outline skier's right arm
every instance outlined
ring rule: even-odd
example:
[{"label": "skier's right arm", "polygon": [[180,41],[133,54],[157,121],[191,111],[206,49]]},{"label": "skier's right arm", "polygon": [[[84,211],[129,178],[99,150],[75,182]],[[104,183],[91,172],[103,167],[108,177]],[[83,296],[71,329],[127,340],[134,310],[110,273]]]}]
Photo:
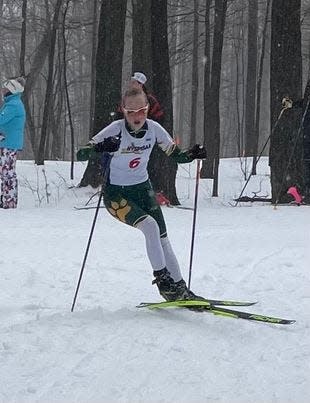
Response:
[{"label": "skier's right arm", "polygon": [[89,159],[92,153],[97,153],[110,152],[108,153],[116,152],[120,146],[121,132],[120,126],[115,122],[114,122],[102,130],[97,134],[84,146],[79,149],[77,153],[77,161],[85,161]]}]

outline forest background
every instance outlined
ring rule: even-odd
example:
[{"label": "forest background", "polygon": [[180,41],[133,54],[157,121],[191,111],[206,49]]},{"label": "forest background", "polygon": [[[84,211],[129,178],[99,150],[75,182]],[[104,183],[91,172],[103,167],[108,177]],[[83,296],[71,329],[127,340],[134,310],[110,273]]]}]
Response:
[{"label": "forest background", "polygon": [[[271,174],[273,197],[286,192],[282,176],[285,171],[294,182],[301,182],[299,162],[301,158],[300,147],[289,137],[298,132],[301,115],[296,113],[285,116],[280,134],[272,133],[280,112],[282,96],[288,95],[295,99],[302,97],[309,76],[310,0],[169,0],[45,0],[39,3],[33,0],[0,0],[0,24],[1,28],[0,69],[2,78],[23,75],[28,79],[23,98],[27,112],[26,144],[20,158],[34,160],[36,164],[43,165],[45,160],[71,160],[71,178],[74,174],[75,152],[95,133],[109,123],[133,71],[143,70],[148,78],[148,87],[158,98],[165,111],[164,126],[183,148],[199,142],[204,144],[208,151],[208,159],[203,163],[202,176],[214,179],[213,196],[218,195],[218,170],[220,158],[239,157],[245,180],[251,173],[255,174],[256,160],[263,148],[263,155],[271,155]],[[164,190],[173,203],[178,203],[175,191],[176,166],[157,151],[150,165],[150,175],[156,190]],[[101,182],[97,164],[92,163],[87,168],[81,183],[95,187]],[[271,133],[275,135],[269,143]],[[289,158],[291,166],[286,166]]]}]

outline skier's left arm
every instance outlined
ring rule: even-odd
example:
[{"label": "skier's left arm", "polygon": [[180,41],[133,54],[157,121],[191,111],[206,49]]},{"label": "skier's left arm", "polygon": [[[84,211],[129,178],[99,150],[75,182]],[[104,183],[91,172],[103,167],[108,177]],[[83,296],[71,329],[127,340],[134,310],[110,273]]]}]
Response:
[{"label": "skier's left arm", "polygon": [[182,150],[178,147],[173,139],[163,127],[158,124],[157,123],[155,127],[156,131],[156,137],[158,146],[170,157],[171,157],[178,163],[187,163],[191,162],[196,159],[206,159],[206,150],[204,146],[197,144],[190,148],[186,150]]},{"label": "skier's left arm", "polygon": [[166,151],[166,154],[171,157],[178,163],[187,163],[191,162],[196,159],[206,159],[206,152],[205,147],[199,144],[195,144],[194,146],[189,149],[185,150],[181,150],[176,144],[172,150]]}]

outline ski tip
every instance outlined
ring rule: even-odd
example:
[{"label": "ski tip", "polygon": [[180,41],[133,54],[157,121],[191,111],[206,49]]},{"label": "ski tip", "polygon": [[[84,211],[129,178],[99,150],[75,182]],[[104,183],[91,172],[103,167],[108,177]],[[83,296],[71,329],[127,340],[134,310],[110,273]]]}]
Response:
[{"label": "ski tip", "polygon": [[136,305],[136,308],[141,308],[146,307],[145,303],[141,303],[138,305]]},{"label": "ski tip", "polygon": [[287,320],[287,323],[285,324],[292,324],[296,323],[296,320]]},{"label": "ski tip", "polygon": [[227,300],[218,300],[220,301],[214,300],[209,300],[212,305],[217,305],[230,306],[234,307],[232,306],[238,307],[238,306],[242,307],[243,306],[252,306],[257,304],[259,302],[257,301],[237,301],[231,300],[233,301]]},{"label": "ski tip", "polygon": [[250,302],[248,303],[249,305],[250,306],[258,304],[259,301],[253,301],[255,302]]},{"label": "ski tip", "polygon": [[151,306],[160,304],[162,302],[157,303],[151,302],[142,302],[140,303],[138,304],[140,305],[136,305],[136,308],[147,308]]},{"label": "ski tip", "polygon": [[278,322],[268,322],[266,323],[270,323],[278,325],[290,325],[296,323],[296,320],[281,319],[283,320],[279,320]]}]

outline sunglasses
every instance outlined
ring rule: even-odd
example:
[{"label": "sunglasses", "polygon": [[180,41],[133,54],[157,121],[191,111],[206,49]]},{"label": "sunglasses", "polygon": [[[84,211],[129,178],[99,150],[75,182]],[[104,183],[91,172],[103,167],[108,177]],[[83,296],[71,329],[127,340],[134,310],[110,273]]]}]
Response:
[{"label": "sunglasses", "polygon": [[145,113],[143,114],[147,113],[149,106],[150,105],[146,105],[146,106],[135,110],[129,109],[127,109],[123,107],[123,111],[129,115],[131,115],[141,113]]}]

